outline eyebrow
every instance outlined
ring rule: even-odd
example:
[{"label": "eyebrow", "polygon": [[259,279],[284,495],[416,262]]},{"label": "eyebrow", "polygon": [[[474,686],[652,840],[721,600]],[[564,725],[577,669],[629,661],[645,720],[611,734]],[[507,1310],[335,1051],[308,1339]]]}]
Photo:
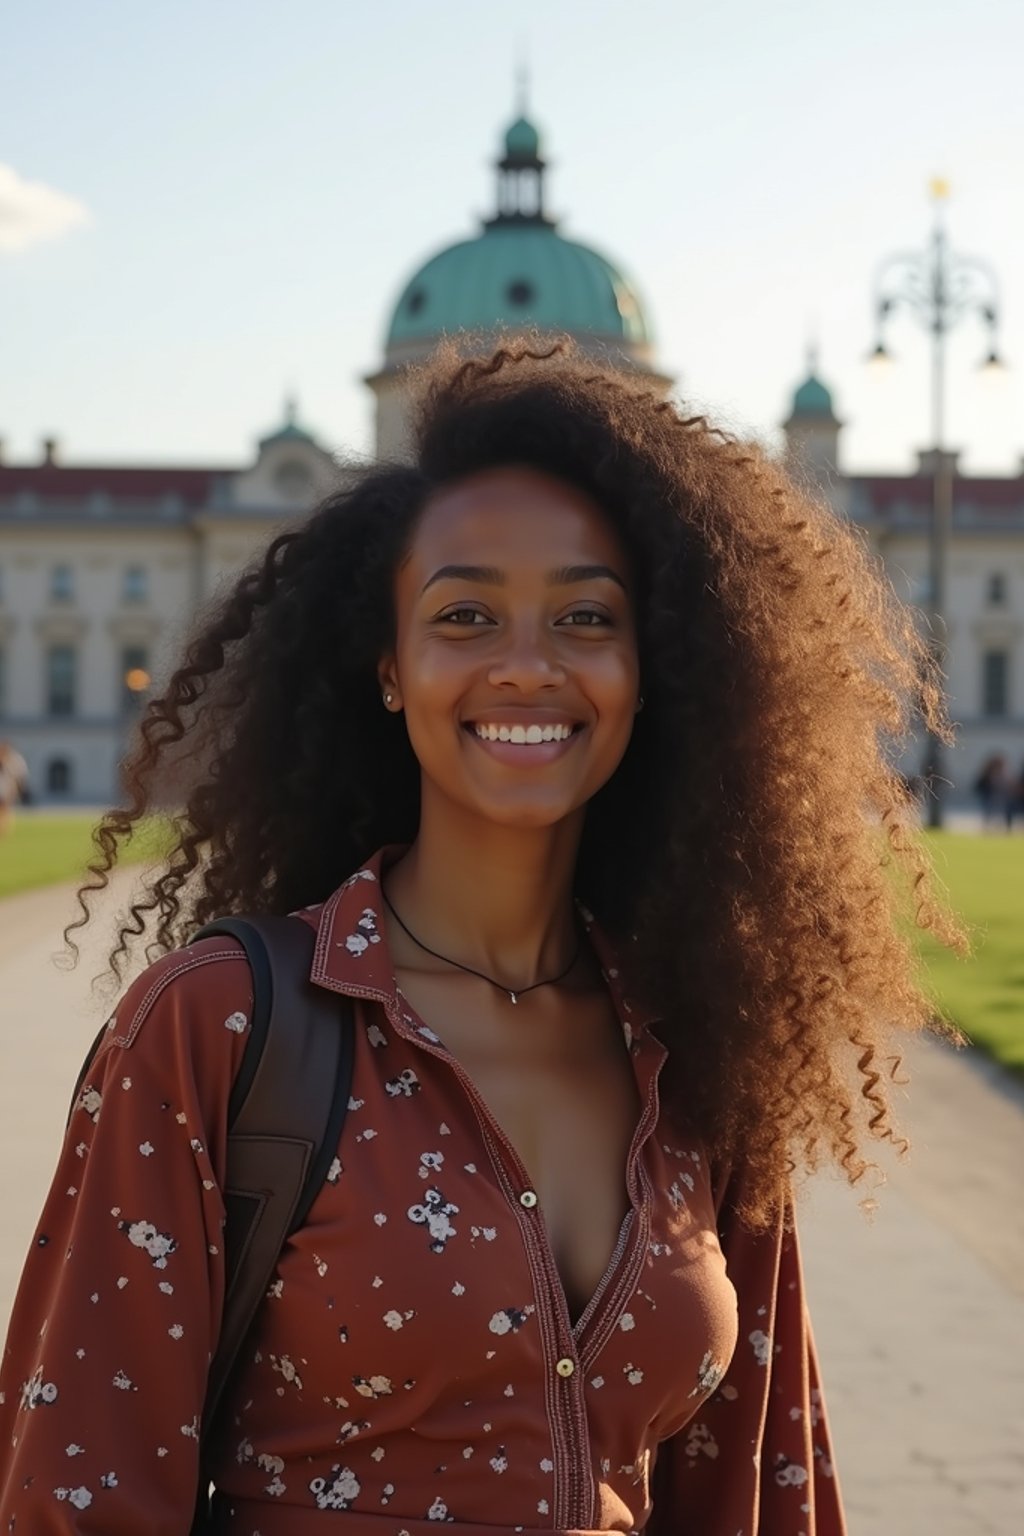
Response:
[{"label": "eyebrow", "polygon": [[626,591],[626,584],[622,577],[611,567],[601,564],[564,566],[548,574],[547,581],[548,585],[566,585],[598,579],[609,579]]},{"label": "eyebrow", "polygon": [[480,584],[503,585],[506,579],[504,573],[495,567],[460,565],[444,565],[434,572],[423,586],[423,592],[437,582],[447,579],[456,579]]},{"label": "eyebrow", "polygon": [[[439,581],[452,579],[487,585],[505,585],[506,574],[496,567],[461,565],[444,565],[434,572],[423,586],[423,592]],[[601,564],[563,566],[548,573],[546,583],[550,586],[570,585],[597,579],[611,580],[625,591],[627,586],[621,576],[611,567]]]}]

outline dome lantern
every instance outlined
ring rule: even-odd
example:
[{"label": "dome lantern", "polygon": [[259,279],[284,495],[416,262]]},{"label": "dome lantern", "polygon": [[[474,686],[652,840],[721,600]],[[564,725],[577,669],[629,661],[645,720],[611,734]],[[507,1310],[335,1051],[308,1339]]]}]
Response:
[{"label": "dome lantern", "polygon": [[524,223],[554,226],[554,222],[544,212],[544,181],[546,162],[542,156],[540,134],[535,126],[524,114],[510,125],[504,137],[504,155],[497,163],[497,211],[494,217],[486,222],[487,227],[512,223]]}]

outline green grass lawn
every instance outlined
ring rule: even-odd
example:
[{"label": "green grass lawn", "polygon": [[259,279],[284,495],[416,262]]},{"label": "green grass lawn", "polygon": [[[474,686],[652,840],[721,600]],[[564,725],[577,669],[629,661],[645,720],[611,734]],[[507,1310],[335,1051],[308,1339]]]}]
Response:
[{"label": "green grass lawn", "polygon": [[[1009,1068],[1024,1075],[1024,838],[940,833],[928,833],[940,877],[949,890],[953,906],[971,927],[975,956],[966,962],[923,935],[921,949],[929,985],[940,1005],[972,1042],[988,1051]],[[80,878],[91,851],[92,816],[37,814],[19,816],[11,832],[0,843],[0,897],[43,885]],[[124,855],[125,862],[139,862],[157,855],[167,830],[157,818],[139,833]]]},{"label": "green grass lawn", "polygon": [[[91,834],[96,819],[90,814],[49,814],[41,813],[18,814],[10,831],[0,841],[0,897],[55,883],[80,879],[92,854]],[[142,862],[159,854],[165,826],[158,818],[143,827],[120,858],[125,863]]]},{"label": "green grass lawn", "polygon": [[976,836],[939,832],[928,834],[937,872],[948,889],[952,905],[970,928],[974,955],[965,962],[925,935],[921,942],[921,953],[930,987],[945,1012],[972,1042],[988,1051],[1010,1069],[1024,1075],[1024,837],[994,835]]}]

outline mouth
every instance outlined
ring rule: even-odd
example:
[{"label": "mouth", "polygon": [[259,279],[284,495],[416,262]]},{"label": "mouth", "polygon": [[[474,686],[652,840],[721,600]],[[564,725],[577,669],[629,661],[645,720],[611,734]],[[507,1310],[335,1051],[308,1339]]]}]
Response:
[{"label": "mouth", "polygon": [[583,727],[577,722],[548,722],[542,725],[536,723],[528,725],[519,723],[468,722],[464,728],[481,741],[507,743],[518,746],[534,746],[546,743],[567,741]]},{"label": "mouth", "polygon": [[521,720],[516,722],[467,722],[462,728],[472,741],[493,760],[509,766],[523,768],[540,767],[560,759],[565,753],[573,750],[573,745],[585,728],[582,723],[567,720],[525,724]]}]

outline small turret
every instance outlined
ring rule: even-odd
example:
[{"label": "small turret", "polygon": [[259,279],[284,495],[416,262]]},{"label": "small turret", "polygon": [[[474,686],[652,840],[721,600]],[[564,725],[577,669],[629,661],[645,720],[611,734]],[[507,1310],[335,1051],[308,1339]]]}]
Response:
[{"label": "small turret", "polygon": [[787,439],[787,457],[794,472],[808,476],[824,490],[831,486],[839,472],[839,434],[842,424],[835,414],[831,392],[817,375],[818,361],[816,346],[808,350],[808,375],[794,393],[790,414],[782,424]]}]

